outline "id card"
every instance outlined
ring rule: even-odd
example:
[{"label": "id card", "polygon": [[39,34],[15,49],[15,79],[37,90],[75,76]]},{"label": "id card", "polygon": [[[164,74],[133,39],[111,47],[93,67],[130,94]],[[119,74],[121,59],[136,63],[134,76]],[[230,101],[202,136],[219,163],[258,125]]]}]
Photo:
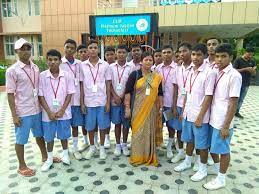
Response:
[{"label": "id card", "polygon": [[59,103],[58,99],[53,99],[53,107],[55,108],[59,107]]},{"label": "id card", "polygon": [[97,85],[93,85],[92,90],[93,93],[97,93]]},{"label": "id card", "polygon": [[78,86],[79,82],[79,79],[78,78],[74,78],[74,82],[75,86]]},{"label": "id card", "polygon": [[146,89],[146,93],[145,93],[148,97],[150,94],[150,88],[148,86]]},{"label": "id card", "polygon": [[38,95],[37,89],[33,89],[33,96],[35,97],[39,96]]},{"label": "id card", "polygon": [[181,93],[181,95],[186,95],[186,92],[185,88],[182,88]]},{"label": "id card", "polygon": [[122,85],[119,83],[118,82],[116,89],[117,91],[121,91],[122,89]]}]

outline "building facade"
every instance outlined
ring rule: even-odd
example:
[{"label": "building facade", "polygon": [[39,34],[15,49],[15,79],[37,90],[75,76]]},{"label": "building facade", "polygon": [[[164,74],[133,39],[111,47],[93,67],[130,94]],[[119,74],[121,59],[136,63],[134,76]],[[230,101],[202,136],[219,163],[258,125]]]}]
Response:
[{"label": "building facade", "polygon": [[[21,37],[25,38],[33,44],[33,57],[37,58],[44,55],[49,48],[56,48],[62,52],[64,41],[68,38],[73,38],[79,43],[84,42],[90,37],[90,32],[89,15],[115,15],[128,14],[151,13],[157,13],[159,18],[158,29],[159,45],[170,44],[176,47],[180,42],[187,41],[193,43],[197,42],[212,36],[223,38],[240,38],[239,46],[242,46],[242,38],[248,34],[259,29],[259,0],[0,0],[1,4],[0,33],[0,59],[15,59],[14,46],[14,42]],[[110,37],[104,37],[112,41],[118,43],[118,36]]]}]

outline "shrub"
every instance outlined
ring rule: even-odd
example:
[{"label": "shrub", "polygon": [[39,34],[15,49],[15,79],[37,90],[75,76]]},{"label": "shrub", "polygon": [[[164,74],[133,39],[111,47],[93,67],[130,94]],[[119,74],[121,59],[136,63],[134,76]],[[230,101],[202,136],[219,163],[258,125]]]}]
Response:
[{"label": "shrub", "polygon": [[5,75],[6,69],[0,69],[0,86],[6,85],[5,84]]}]

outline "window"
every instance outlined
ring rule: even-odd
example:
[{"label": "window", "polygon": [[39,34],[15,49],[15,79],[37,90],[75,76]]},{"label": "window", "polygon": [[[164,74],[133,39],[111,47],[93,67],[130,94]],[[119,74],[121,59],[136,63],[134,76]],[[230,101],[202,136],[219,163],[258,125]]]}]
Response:
[{"label": "window", "polygon": [[18,16],[17,7],[17,0],[1,0],[2,8],[2,16],[5,17],[9,17]]},{"label": "window", "polygon": [[40,15],[40,0],[28,0],[28,4],[29,16],[36,15]]},{"label": "window", "polygon": [[32,46],[32,56],[34,56],[34,43],[33,39],[34,41],[33,36],[30,37],[30,42]]},{"label": "window", "polygon": [[38,35],[38,56],[43,56],[43,52],[42,43],[42,36],[40,35]]},{"label": "window", "polygon": [[5,36],[5,54],[8,56],[14,55],[15,54],[14,49],[14,37],[12,36]]}]

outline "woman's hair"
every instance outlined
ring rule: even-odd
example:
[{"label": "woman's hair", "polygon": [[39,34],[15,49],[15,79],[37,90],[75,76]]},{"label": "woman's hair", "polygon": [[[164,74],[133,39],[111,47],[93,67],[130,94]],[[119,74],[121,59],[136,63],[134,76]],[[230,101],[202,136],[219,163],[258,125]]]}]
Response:
[{"label": "woman's hair", "polygon": [[151,56],[154,61],[154,59],[152,53],[151,53],[147,51],[143,52],[141,56],[141,60],[142,60],[146,57]]}]

